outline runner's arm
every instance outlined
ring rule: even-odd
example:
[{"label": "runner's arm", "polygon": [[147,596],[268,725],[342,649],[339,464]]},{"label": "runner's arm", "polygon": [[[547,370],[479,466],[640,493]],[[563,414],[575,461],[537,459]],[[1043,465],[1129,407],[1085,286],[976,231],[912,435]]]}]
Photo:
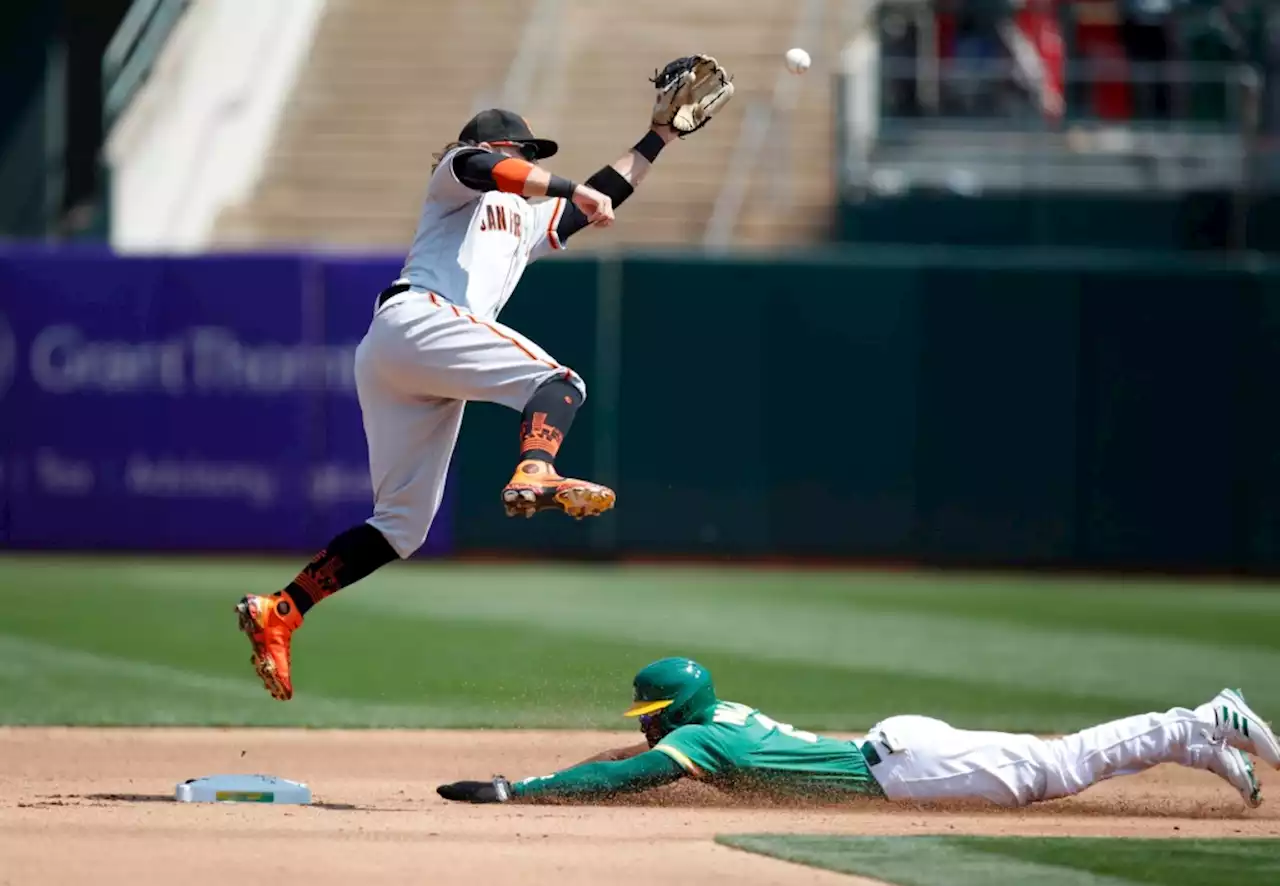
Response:
[{"label": "runner's arm", "polygon": [[629,759],[650,750],[647,740],[638,744],[619,748],[609,749],[586,759],[575,765],[582,765],[599,762],[611,762]]},{"label": "runner's arm", "polygon": [[595,762],[579,765],[551,775],[524,779],[511,785],[513,798],[525,800],[572,798],[577,799],[604,798],[618,794],[639,792],[677,781],[688,773],[665,752],[647,751],[624,760]]}]

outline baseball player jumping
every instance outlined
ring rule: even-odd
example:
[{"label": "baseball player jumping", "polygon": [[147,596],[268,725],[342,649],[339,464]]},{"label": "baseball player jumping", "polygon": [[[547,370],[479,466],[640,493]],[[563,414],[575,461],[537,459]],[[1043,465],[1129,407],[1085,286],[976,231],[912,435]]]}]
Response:
[{"label": "baseball player jumping", "polygon": [[520,447],[514,475],[501,493],[508,516],[556,509],[578,519],[598,515],[614,506],[615,493],[603,485],[558,475],[554,460],[587,393],[582,379],[520,333],[495,321],[529,263],[562,247],[570,237],[589,226],[609,226],[616,208],[630,197],[668,142],[702,128],[734,94],[730,76],[712,57],[701,55],[674,60],[652,79],[657,91],[649,131],[623,156],[579,184],[543,170],[536,163],[557,153],[555,141],[536,137],[523,117],[506,110],[482,110],[437,157],[402,277],[376,297],[372,322],[355,353],[355,377],[368,449],[374,501],[373,517],[333,538],[285,589],[270,595],[247,595],[236,605],[240,627],[253,644],[252,664],[268,691],[280,701],[292,698],[290,655],[292,635],[313,605],[396,559],[409,557],[422,545],[441,501],[447,472],[467,400],[494,402],[521,412]]},{"label": "baseball player jumping", "polygon": [[1053,740],[1030,735],[956,729],[943,721],[923,716],[894,716],[876,724],[861,742],[824,737],[777,722],[749,706],[718,700],[709,671],[687,658],[667,658],[644,667],[634,679],[634,703],[624,715],[638,718],[645,742],[604,753],[565,770],[512,783],[501,777],[441,785],[437,791],[445,799],[478,803],[572,799],[589,800],[642,791],[690,777],[730,790],[749,789],[826,800],[857,794],[894,801],[983,800],[1003,806],[1017,807],[1076,794],[1112,776],[1136,773],[1164,762],[1210,771],[1230,784],[1251,808],[1261,804],[1261,789],[1248,754],[1280,769],[1280,744],[1268,725],[1251,710],[1240,693],[1226,688],[1205,705],[1128,717]]}]

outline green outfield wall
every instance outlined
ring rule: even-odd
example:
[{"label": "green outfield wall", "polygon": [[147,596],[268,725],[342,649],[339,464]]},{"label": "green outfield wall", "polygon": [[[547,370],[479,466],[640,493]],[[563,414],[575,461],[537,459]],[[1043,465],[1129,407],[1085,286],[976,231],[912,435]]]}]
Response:
[{"label": "green outfield wall", "polygon": [[516,421],[500,407],[471,405],[456,457],[459,542],[464,549],[596,554],[805,555],[999,564],[1280,571],[1280,263],[1196,259],[1168,254],[1034,253],[885,247],[877,250],[763,259],[652,256],[552,260],[532,267],[503,317],[587,377],[590,396],[561,458],[562,469],[616,485],[619,509],[599,521],[534,520],[515,531],[497,502],[516,444]]},{"label": "green outfield wall", "polygon": [[[1265,191],[1189,190],[1174,193],[1155,191],[1145,194],[1118,194],[1043,192],[990,193],[975,197],[928,191],[842,202],[836,214],[836,238],[849,243],[920,244],[995,248],[1018,247],[1091,248],[1201,252],[1246,249],[1280,254],[1280,193]],[[1253,162],[1262,170],[1262,158]]]}]

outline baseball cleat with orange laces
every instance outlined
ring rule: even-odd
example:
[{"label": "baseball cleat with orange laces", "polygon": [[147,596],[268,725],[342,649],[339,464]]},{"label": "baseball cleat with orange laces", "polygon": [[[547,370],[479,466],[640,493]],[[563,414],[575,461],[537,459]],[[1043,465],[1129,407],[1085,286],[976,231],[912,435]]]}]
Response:
[{"label": "baseball cleat with orange laces", "polygon": [[502,497],[507,516],[521,516],[530,517],[542,510],[559,510],[577,519],[598,515],[612,508],[617,500],[614,491],[608,487],[583,480],[561,477],[548,462],[531,459],[519,463],[511,480],[503,490]]},{"label": "baseball cleat with orange laces", "polygon": [[291,635],[302,624],[302,616],[288,594],[283,593],[272,596],[246,595],[235,607],[239,617],[239,628],[249,639],[253,648],[251,662],[267,690],[278,700],[289,700],[292,696],[290,669]]}]

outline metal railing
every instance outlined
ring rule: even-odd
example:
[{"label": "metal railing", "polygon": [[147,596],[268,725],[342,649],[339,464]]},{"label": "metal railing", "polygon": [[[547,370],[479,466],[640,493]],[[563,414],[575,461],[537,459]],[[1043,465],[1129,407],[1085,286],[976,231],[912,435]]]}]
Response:
[{"label": "metal railing", "polygon": [[102,62],[104,99],[103,104],[104,130],[109,130],[148,77],[163,45],[189,5],[191,0],[134,0],[105,50]]},{"label": "metal railing", "polygon": [[1130,124],[1198,125],[1236,131],[1257,119],[1263,79],[1254,67],[1244,64],[1179,63],[1069,62],[1062,68],[1061,106],[1047,106],[1041,94],[1045,85],[1014,60],[989,60],[975,64],[952,59],[922,68],[914,58],[883,58],[879,65],[882,115],[887,119],[919,119],[992,120],[1013,126],[1064,127],[1074,122],[1100,120],[1109,116],[1095,109],[1100,101],[1119,102],[1130,107],[1131,113],[1110,115],[1115,122]]},{"label": "metal railing", "polygon": [[[955,189],[1041,187],[1178,190],[1190,187],[1246,187],[1260,179],[1262,77],[1249,65],[1176,64],[1156,65],[1071,63],[1063,67],[1060,84],[1061,103],[1046,104],[1038,82],[1024,78],[1017,64],[1008,60],[975,66],[943,60],[933,78],[923,78],[916,59],[864,59],[860,66],[848,65],[842,74],[844,94],[862,86],[865,95],[856,112],[848,99],[840,104],[840,185],[881,191],[922,183]],[[874,96],[865,96],[867,80],[877,83]]]}]

